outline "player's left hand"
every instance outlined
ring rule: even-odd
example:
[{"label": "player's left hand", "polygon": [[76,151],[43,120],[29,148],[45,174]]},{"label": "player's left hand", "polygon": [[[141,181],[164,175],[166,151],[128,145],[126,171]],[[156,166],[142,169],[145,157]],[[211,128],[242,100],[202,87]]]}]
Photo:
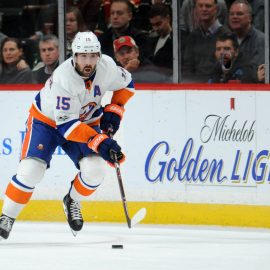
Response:
[{"label": "player's left hand", "polygon": [[110,104],[105,106],[103,114],[101,118],[100,125],[101,130],[102,130],[106,133],[113,135],[116,133],[119,128],[121,119],[122,119],[124,111],[124,108],[116,104]]},{"label": "player's left hand", "polygon": [[104,134],[96,134],[88,143],[88,147],[90,148],[97,153],[112,166],[113,166],[115,162],[120,163],[124,162],[125,158],[125,155],[121,152],[121,148],[116,141],[109,137],[108,135]]}]

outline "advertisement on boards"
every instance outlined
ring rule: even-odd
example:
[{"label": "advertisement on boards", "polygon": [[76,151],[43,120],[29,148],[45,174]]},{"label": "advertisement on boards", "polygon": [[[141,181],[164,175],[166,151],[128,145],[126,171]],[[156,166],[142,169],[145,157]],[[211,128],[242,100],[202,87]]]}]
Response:
[{"label": "advertisement on boards", "polygon": [[[184,202],[269,204],[269,185],[270,181],[269,158],[270,143],[268,139],[269,133],[269,124],[266,117],[269,113],[266,101],[269,97],[267,92],[241,91],[145,91],[141,95],[137,95],[135,101],[130,104],[131,108],[127,112],[130,118],[125,129],[125,145],[131,146],[127,149],[131,152],[133,164],[127,162],[129,174],[135,189],[139,186],[141,191],[148,190],[147,195],[154,201],[158,198],[165,201],[179,201]],[[136,116],[136,109],[140,114]],[[151,189],[147,188],[151,185]]]},{"label": "advertisement on boards", "polygon": [[[267,103],[269,96],[268,92],[245,91],[197,91],[193,90],[169,91],[145,91],[137,91],[137,93],[127,106],[122,125],[119,134],[115,137],[118,141],[127,157],[126,162],[121,166],[127,197],[132,201],[151,201],[242,204],[270,204],[269,192],[270,174],[269,164],[270,134],[270,125],[268,119],[270,109]],[[0,200],[4,195],[5,187],[16,172],[20,157],[20,149],[25,130],[25,123],[31,103],[36,93],[35,91],[0,91],[2,127],[0,134],[0,165],[2,173],[0,180]],[[47,171],[43,180],[37,187],[32,199],[61,199],[78,171],[60,147],[55,151],[51,166]],[[91,200],[119,200],[119,191],[114,170],[106,166],[106,180]]]}]

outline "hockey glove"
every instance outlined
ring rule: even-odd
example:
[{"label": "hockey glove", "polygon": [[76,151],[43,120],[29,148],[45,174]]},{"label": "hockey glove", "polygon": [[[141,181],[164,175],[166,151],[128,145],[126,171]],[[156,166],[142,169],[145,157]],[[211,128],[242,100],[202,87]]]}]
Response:
[{"label": "hockey glove", "polygon": [[101,118],[100,125],[101,130],[102,130],[106,133],[113,135],[116,133],[119,128],[121,119],[122,119],[124,111],[124,108],[118,105],[114,104],[110,104],[105,106],[103,114]]},{"label": "hockey glove", "polygon": [[88,143],[88,147],[90,148],[101,156],[104,160],[108,161],[110,165],[114,165],[115,161],[121,163],[125,160],[125,156],[124,155],[121,151],[121,147],[118,145],[116,141],[108,137],[108,135],[104,134],[96,134]]}]

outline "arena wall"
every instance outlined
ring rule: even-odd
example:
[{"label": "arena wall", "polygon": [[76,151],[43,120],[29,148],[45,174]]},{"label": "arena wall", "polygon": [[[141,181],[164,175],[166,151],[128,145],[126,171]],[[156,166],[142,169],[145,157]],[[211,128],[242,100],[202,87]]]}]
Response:
[{"label": "arena wall", "polygon": [[[147,216],[144,223],[171,224],[204,224],[261,227],[270,227],[270,123],[269,119],[270,111],[270,85],[138,85],[136,94],[126,107],[124,118],[120,131],[116,137],[128,158],[121,167],[128,204],[131,215],[142,207],[147,207]],[[1,121],[3,124],[0,133],[0,166],[1,170],[0,187],[0,200],[2,205],[5,189],[19,162],[20,148],[24,135],[25,123],[30,105],[41,85],[31,86],[27,85],[9,86],[0,86]],[[31,201],[19,217],[22,220],[61,221],[65,219],[62,210],[61,201],[77,171],[62,149],[58,148],[55,153],[50,167],[41,183],[37,186]],[[83,203],[84,216],[86,221],[125,222],[117,180],[114,169],[108,166],[104,168],[106,172],[106,180],[89,201]],[[110,95],[104,99],[104,104],[109,103]]]}]

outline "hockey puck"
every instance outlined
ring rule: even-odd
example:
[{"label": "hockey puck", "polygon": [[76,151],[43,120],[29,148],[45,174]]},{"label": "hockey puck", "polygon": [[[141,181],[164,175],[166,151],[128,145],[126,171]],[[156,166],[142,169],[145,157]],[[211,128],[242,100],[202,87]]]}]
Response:
[{"label": "hockey puck", "polygon": [[123,245],[112,245],[112,249],[123,249]]}]

